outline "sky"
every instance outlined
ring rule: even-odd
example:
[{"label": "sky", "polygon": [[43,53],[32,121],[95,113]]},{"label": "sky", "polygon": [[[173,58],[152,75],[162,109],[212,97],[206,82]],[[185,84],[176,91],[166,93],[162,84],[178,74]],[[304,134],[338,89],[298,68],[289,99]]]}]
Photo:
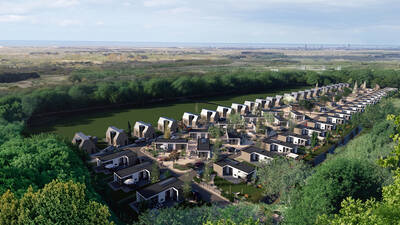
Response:
[{"label": "sky", "polygon": [[0,0],[0,40],[52,40],[75,41],[121,41],[144,42],[185,42],[208,43],[274,43],[371,44],[400,45],[400,0],[395,0]]}]

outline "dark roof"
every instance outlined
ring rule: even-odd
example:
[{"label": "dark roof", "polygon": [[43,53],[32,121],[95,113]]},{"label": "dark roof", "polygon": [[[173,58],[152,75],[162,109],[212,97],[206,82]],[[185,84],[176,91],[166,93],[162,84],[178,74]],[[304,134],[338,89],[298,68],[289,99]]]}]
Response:
[{"label": "dark roof", "polygon": [[237,134],[232,132],[228,132],[228,134],[227,132],[228,138],[239,138],[241,137]]},{"label": "dark roof", "polygon": [[326,132],[324,130],[316,128],[306,126],[302,124],[300,124],[295,127],[302,129],[306,129],[315,131],[320,132]]},{"label": "dark roof", "polygon": [[276,139],[267,138],[269,139],[264,139],[263,142],[270,144],[278,144],[283,146],[292,148],[296,148],[297,146],[291,143],[284,142]]},{"label": "dark roof", "polygon": [[291,114],[292,113],[299,116],[305,115],[295,110],[291,110]]},{"label": "dark roof", "polygon": [[189,140],[181,138],[179,139],[170,139],[160,138],[156,138],[158,139],[154,142],[169,143],[187,143],[188,141]]},{"label": "dark roof", "polygon": [[214,163],[222,167],[229,166],[230,166],[244,172],[248,174],[254,171],[255,169],[256,168],[246,163],[239,162],[235,160],[227,158],[224,158]]},{"label": "dark roof", "polygon": [[197,150],[204,151],[209,151],[210,149],[210,140],[207,138],[199,138],[198,141],[197,146]]},{"label": "dark roof", "polygon": [[[336,125],[333,123],[324,121],[312,119],[313,120],[309,120],[311,121],[309,122],[320,123],[331,125]],[[337,117],[340,118],[342,117]]]},{"label": "dark roof", "polygon": [[248,147],[247,147],[241,150],[242,152],[253,153],[253,152],[266,156],[270,157],[274,157],[279,155],[281,155],[275,152],[267,151],[254,146],[250,146]]},{"label": "dark roof", "polygon": [[172,187],[173,187],[180,190],[183,185],[183,181],[182,181],[175,177],[171,177],[167,179],[166,179],[146,187],[138,191],[142,196],[148,199],[149,198],[163,191]]},{"label": "dark roof", "polygon": [[143,163],[129,167],[122,169],[116,172],[115,173],[120,177],[124,177],[133,174],[142,170],[146,169],[150,171],[152,164],[149,162],[145,162]]},{"label": "dark roof", "polygon": [[194,132],[192,133],[197,132],[208,132],[208,128],[195,128],[197,129],[193,129],[189,130],[189,133],[191,133]]},{"label": "dark roof", "polygon": [[285,119],[279,115],[274,115],[274,119],[275,118],[279,121],[285,121]]},{"label": "dark roof", "polygon": [[305,135],[301,135],[291,132],[286,132],[280,135],[285,136],[293,136],[299,138],[306,139],[306,140],[310,139],[310,137]]},{"label": "dark roof", "polygon": [[137,156],[138,155],[134,152],[129,150],[124,150],[126,151],[122,151],[105,155],[99,156],[96,158],[102,161],[107,161],[124,156],[131,157]]}]

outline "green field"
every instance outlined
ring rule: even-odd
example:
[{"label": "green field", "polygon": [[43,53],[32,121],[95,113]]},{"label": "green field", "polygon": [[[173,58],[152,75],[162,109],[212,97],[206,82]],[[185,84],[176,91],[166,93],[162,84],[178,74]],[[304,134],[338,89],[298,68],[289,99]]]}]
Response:
[{"label": "green field", "polygon": [[53,122],[46,124],[45,126],[31,127],[26,130],[30,133],[53,132],[62,136],[68,139],[72,138],[75,132],[81,131],[88,135],[104,138],[106,130],[108,126],[115,126],[123,129],[127,129],[128,120],[133,126],[136,121],[149,122],[156,126],[157,121],[160,116],[163,116],[180,120],[184,112],[200,113],[201,109],[206,108],[212,110],[216,110],[217,106],[221,105],[230,107],[231,103],[242,103],[246,100],[254,100],[257,98],[265,98],[265,97],[308,88],[306,87],[302,87],[300,88],[283,90],[279,91],[267,91],[263,93],[242,95],[240,96],[225,96],[215,97],[207,100],[199,100],[185,103],[159,104],[152,106],[138,108],[126,109],[109,110],[101,112],[87,113],[64,118],[59,118]]}]

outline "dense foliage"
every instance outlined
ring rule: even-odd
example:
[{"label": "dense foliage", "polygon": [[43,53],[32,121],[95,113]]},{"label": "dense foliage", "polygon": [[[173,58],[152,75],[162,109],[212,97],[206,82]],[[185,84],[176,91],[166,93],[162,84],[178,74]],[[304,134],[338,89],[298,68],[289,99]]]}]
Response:
[{"label": "dense foliage", "polygon": [[277,196],[286,197],[287,192],[292,188],[302,183],[309,174],[310,170],[309,166],[304,163],[300,161],[289,160],[285,158],[277,158],[268,163],[260,163],[257,168],[258,185],[260,184],[266,196]]},{"label": "dense foliage", "polygon": [[25,191],[27,187],[31,186],[35,189],[40,188],[51,181],[56,178],[67,180],[71,179],[82,183],[86,183],[89,176],[88,170],[84,165],[82,161],[74,151],[70,147],[53,135],[40,135],[29,138],[15,137],[0,146],[0,194],[9,189],[20,195]]},{"label": "dense foliage", "polygon": [[22,197],[18,198],[10,191],[5,192],[0,198],[0,224],[14,224],[18,225],[37,224],[51,225],[56,224],[80,224],[84,225],[107,224],[114,224],[107,221],[110,216],[108,208],[94,201],[89,200],[85,195],[85,185],[75,183],[71,181],[67,182],[52,181],[42,189],[35,191],[30,187]]},{"label": "dense foliage", "polygon": [[340,208],[341,201],[349,196],[359,199],[366,200],[372,196],[378,198],[380,197],[382,178],[376,171],[374,164],[360,160],[339,158],[328,161],[324,163],[317,169],[313,175],[306,180],[306,184],[299,190],[299,193],[292,195],[292,207],[287,211],[286,224],[313,224],[316,220],[317,216],[326,213],[328,214],[337,212]]},{"label": "dense foliage", "polygon": [[394,151],[387,157],[380,159],[379,164],[382,166],[393,170],[395,174],[393,184],[383,187],[382,196],[382,202],[373,197],[364,202],[363,199],[348,198],[342,202],[342,208],[339,213],[333,216],[325,214],[318,219],[317,224],[349,224],[353,225],[360,224],[376,224],[380,225],[389,224],[399,224],[400,218],[400,141],[400,116],[389,115],[387,119],[393,120],[396,127],[396,131],[394,136],[392,136],[395,143]]},{"label": "dense foliage", "polygon": [[86,160],[84,153],[58,137],[50,134],[44,134],[27,137],[21,135],[24,126],[22,108],[23,103],[18,98],[6,97],[1,100],[0,111],[0,196],[0,224],[109,224],[110,213],[107,207],[94,201],[100,199],[92,188],[88,169],[82,160]]},{"label": "dense foliage", "polygon": [[30,92],[11,94],[0,99],[0,115],[9,121],[28,118],[33,114],[54,112],[113,104],[147,104],[151,101],[194,96],[204,97],[221,94],[242,94],[252,92],[264,91],[269,89],[274,90],[299,86],[321,84],[325,85],[340,82],[366,81],[371,86],[377,83],[383,86],[400,87],[400,77],[397,71],[378,71],[368,70],[346,71],[327,71],[322,74],[310,71],[292,71],[274,72],[268,71],[262,72],[239,70],[221,74],[211,74],[192,76],[188,75],[164,77],[156,77],[149,79],[138,79],[126,81],[112,81],[92,83],[86,82],[79,82],[71,86],[59,86],[52,88],[37,89]]},{"label": "dense foliage", "polygon": [[256,221],[261,220],[265,222],[268,212],[260,205],[241,203],[237,205],[230,205],[222,208],[214,205],[210,207],[208,206],[180,209],[182,208],[167,208],[160,210],[152,210],[139,216],[139,221],[135,224],[140,225],[146,225],[150,224],[155,225],[164,225],[168,224],[179,225],[185,225],[189,224],[194,225],[201,225],[206,223],[211,224],[225,224],[224,222],[230,221],[226,224],[248,224],[251,225],[256,224]]}]

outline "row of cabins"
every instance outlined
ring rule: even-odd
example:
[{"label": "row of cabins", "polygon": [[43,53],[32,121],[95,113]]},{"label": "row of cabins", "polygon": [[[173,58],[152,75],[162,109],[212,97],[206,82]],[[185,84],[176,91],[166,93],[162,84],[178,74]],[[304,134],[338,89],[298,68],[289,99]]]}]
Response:
[{"label": "row of cabins", "polygon": [[183,200],[183,193],[182,189],[183,185],[183,181],[175,177],[170,177],[153,184],[149,185],[151,180],[151,173],[153,165],[150,161],[142,162],[137,161],[137,156],[135,152],[128,150],[118,152],[96,157],[97,165],[106,168],[111,163],[117,167],[113,167],[113,181],[119,185],[135,185],[139,188],[136,192],[136,203],[147,202],[150,207],[170,201],[179,202]]},{"label": "row of cabins", "polygon": [[[286,131],[286,132],[277,133],[273,138],[267,136],[262,142],[260,148],[253,146],[251,146],[241,149],[241,155],[237,158],[250,163],[265,162],[269,162],[278,155],[294,158],[298,158],[297,151],[299,146],[306,146],[310,145],[312,135],[317,132],[317,137],[322,140],[326,137],[326,133],[331,130],[335,130],[337,124],[343,124],[351,118],[351,113],[347,113],[343,111],[326,112],[319,115],[314,119],[306,119],[304,115],[292,109],[289,114],[290,118],[296,121],[305,121],[305,124],[298,124],[293,130],[293,132]],[[249,164],[241,162],[228,158],[223,158],[213,164],[214,171],[221,177],[229,177],[245,179],[249,179],[255,175],[255,168]],[[362,112],[360,108],[364,109],[369,104],[375,103],[387,92],[381,91],[383,92],[377,92],[366,98],[361,98],[360,102],[354,101],[353,104],[357,106],[358,110],[354,109],[355,112]],[[342,85],[341,88],[349,86],[347,85]],[[273,116],[277,116],[276,112]],[[276,122],[280,122],[279,118]]]}]

